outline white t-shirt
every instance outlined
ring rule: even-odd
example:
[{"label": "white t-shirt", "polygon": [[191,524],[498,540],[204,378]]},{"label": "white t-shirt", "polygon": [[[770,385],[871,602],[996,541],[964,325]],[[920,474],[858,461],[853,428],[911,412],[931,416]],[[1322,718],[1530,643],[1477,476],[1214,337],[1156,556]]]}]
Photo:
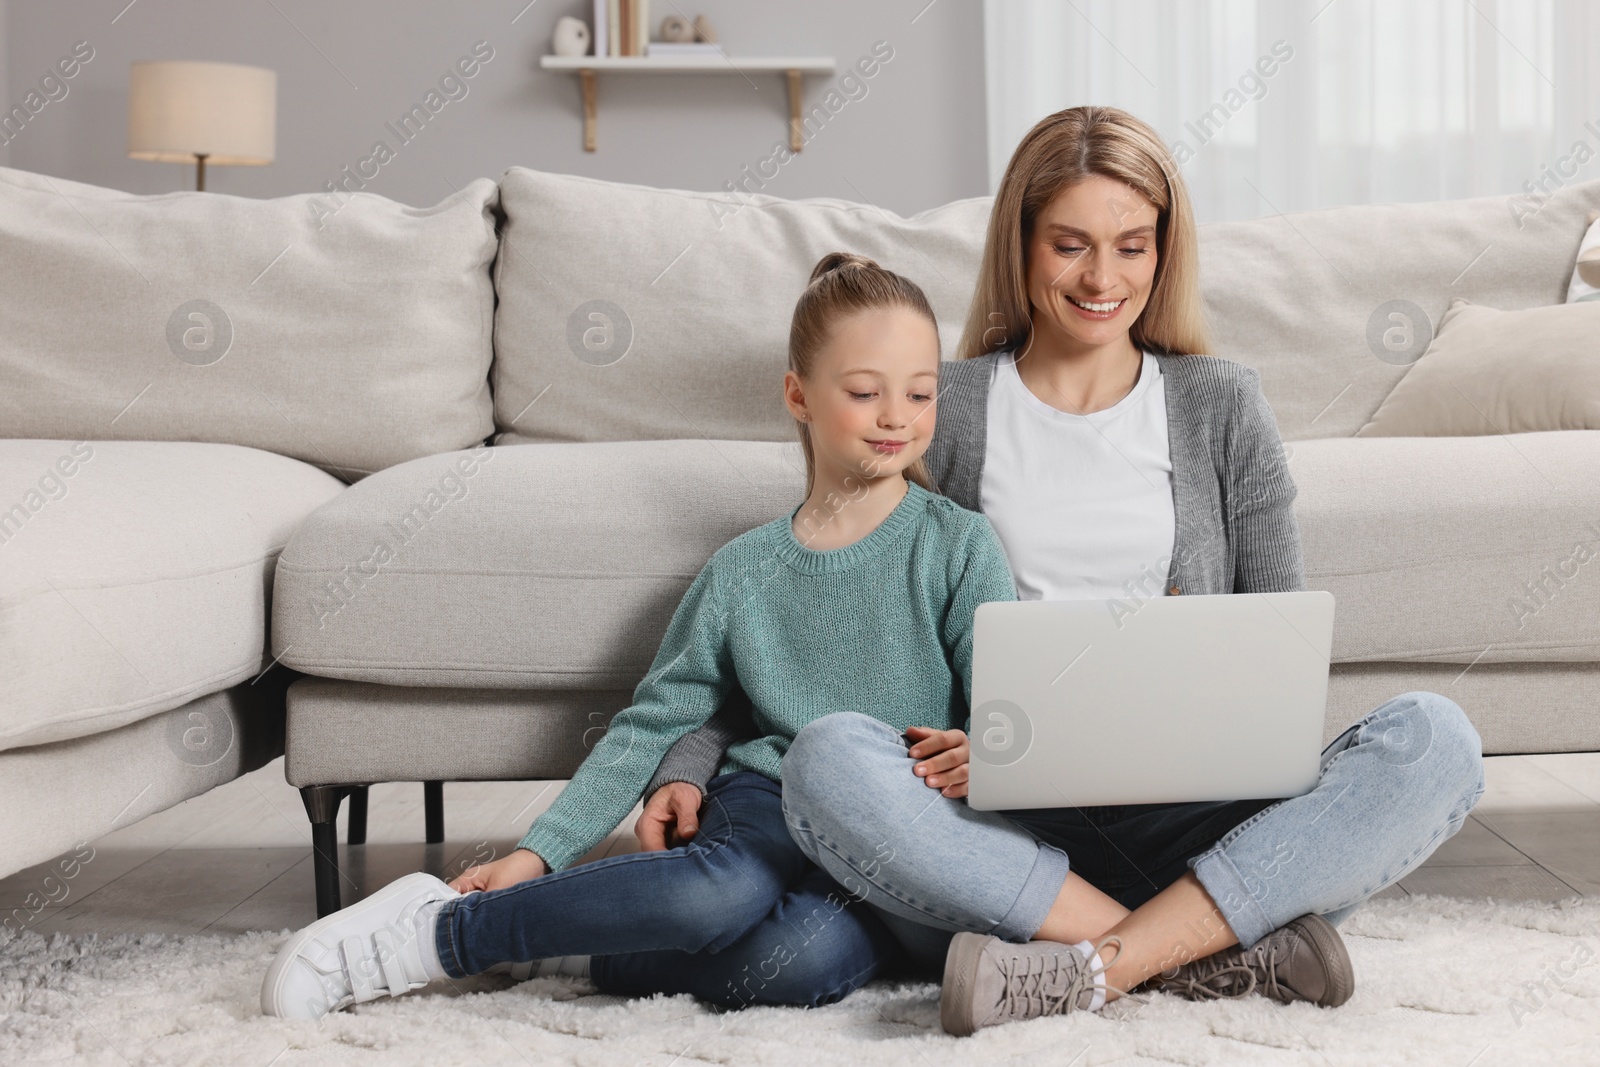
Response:
[{"label": "white t-shirt", "polygon": [[1165,396],[1159,362],[1145,351],[1137,381],[1127,396],[1108,409],[1081,416],[1058,410],[1036,397],[1018,376],[1013,352],[999,356],[988,396],[986,453],[980,488],[981,507],[996,531],[1011,562],[1019,598],[1049,600],[1164,595],[1176,530]]}]

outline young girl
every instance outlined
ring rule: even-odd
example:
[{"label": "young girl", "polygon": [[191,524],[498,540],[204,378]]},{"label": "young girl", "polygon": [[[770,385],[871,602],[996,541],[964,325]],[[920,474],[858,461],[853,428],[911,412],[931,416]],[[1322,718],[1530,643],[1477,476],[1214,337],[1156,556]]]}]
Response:
[{"label": "young girl", "polygon": [[[467,872],[452,887],[427,874],[412,874],[289,938],[265,977],[261,1005],[266,1014],[313,1019],[337,1008],[522,961],[572,958],[606,989],[609,956],[663,952],[680,971],[703,963],[778,911],[837,922],[848,906],[834,884],[794,845],[782,814],[781,766],[790,743],[805,724],[840,710],[863,713],[900,732],[929,721],[960,728],[967,716],[974,611],[981,602],[1015,599],[1008,562],[987,520],[932,492],[921,458],[932,436],[940,352],[934,314],[918,286],[859,256],[833,252],[818,263],[794,313],[783,397],[797,424],[807,464],[807,497],[793,514],[739,536],[716,553],[687,590],[631,706],[618,714],[565,790],[508,856]],[[628,815],[669,746],[708,718],[737,687],[750,696],[757,736],[729,748],[723,774],[709,783],[701,829],[692,842],[676,849],[622,856],[570,868]],[[887,952],[876,951],[820,1000],[835,999],[870,979]]]}]

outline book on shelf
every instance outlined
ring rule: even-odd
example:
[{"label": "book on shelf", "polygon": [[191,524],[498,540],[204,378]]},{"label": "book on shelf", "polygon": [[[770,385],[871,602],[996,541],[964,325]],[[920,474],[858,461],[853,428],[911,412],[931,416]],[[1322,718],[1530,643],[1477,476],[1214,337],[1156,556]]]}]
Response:
[{"label": "book on shelf", "polygon": [[614,57],[646,57],[656,50],[658,55],[682,55],[717,54],[719,46],[701,43],[654,42],[650,38],[650,0],[593,0],[593,38],[595,55]]},{"label": "book on shelf", "polygon": [[593,0],[593,54],[598,57],[608,56],[608,14],[609,4],[608,0]]},{"label": "book on shelf", "polygon": [[609,0],[612,17],[610,56],[645,57],[650,42],[649,19],[649,0]]}]

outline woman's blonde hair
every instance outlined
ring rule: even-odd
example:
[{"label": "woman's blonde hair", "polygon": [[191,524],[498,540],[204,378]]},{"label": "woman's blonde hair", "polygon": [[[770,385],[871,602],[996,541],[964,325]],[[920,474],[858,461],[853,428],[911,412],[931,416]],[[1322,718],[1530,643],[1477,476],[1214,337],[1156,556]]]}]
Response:
[{"label": "woman's blonde hair", "polygon": [[1198,276],[1198,251],[1193,211],[1179,169],[1158,134],[1144,122],[1115,107],[1083,106],[1060,111],[1041,120],[1025,135],[1012,155],[992,208],[976,291],[958,350],[961,359],[1022,345],[1032,333],[1031,311],[1027,288],[1027,249],[1038,214],[1063,190],[1095,174],[1125,183],[1149,201],[1159,212],[1156,241],[1157,265],[1148,302],[1128,333],[1136,346],[1165,354],[1203,353],[1209,350]]},{"label": "woman's blonde hair", "polygon": [[[903,307],[923,316],[934,328],[937,346],[937,320],[925,293],[914,282],[882,267],[867,257],[845,252],[829,252],[818,261],[796,306],[791,325],[788,368],[803,380],[809,380],[817,352],[825,345],[840,317],[859,311]],[[806,463],[806,491],[809,496],[815,479],[815,456],[808,423],[795,422]],[[921,456],[904,470],[905,478],[931,491],[934,486]]]}]

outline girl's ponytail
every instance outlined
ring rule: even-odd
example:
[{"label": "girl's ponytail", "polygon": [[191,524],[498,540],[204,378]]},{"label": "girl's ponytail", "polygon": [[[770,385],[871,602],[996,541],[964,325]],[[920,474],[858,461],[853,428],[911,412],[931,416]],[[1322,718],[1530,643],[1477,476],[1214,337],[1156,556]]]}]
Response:
[{"label": "girl's ponytail", "polygon": [[[937,320],[924,292],[914,282],[882,267],[868,257],[836,250],[823,256],[814,267],[807,286],[797,304],[791,324],[788,368],[803,380],[809,379],[816,352],[826,343],[837,320],[853,312],[902,306],[925,317],[937,330]],[[808,495],[814,483],[815,461],[808,423],[796,422],[806,466]],[[931,491],[936,491],[923,459],[919,458],[905,469],[904,477]]]}]

